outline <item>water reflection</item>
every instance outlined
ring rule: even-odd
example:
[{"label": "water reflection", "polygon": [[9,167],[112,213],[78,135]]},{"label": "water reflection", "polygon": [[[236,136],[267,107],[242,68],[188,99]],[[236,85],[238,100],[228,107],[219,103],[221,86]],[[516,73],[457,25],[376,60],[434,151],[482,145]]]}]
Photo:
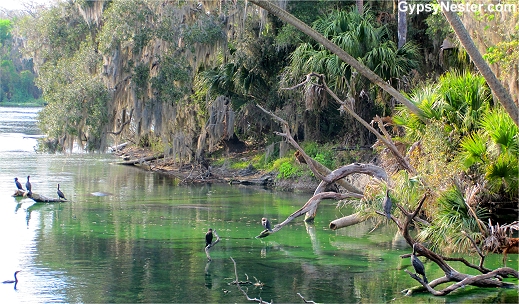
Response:
[{"label": "water reflection", "polygon": [[[0,269],[2,276],[10,275],[20,268],[23,272],[15,293],[10,286],[0,286],[4,302],[12,303],[46,303],[50,302],[99,303],[113,302],[136,303],[148,302],[215,303],[242,303],[247,301],[236,286],[228,285],[235,277],[231,256],[235,259],[238,276],[265,285],[248,287],[249,296],[276,302],[301,302],[298,292],[307,299],[319,302],[385,302],[395,299],[399,302],[417,302],[416,297],[408,300],[398,293],[415,283],[401,270],[410,267],[409,261],[400,259],[399,255],[409,250],[390,227],[380,227],[372,232],[374,224],[369,222],[332,232],[327,226],[330,221],[342,215],[333,204],[321,203],[314,224],[306,224],[301,220],[293,221],[280,232],[263,239],[254,239],[262,230],[260,219],[267,214],[273,223],[285,218],[309,199],[306,194],[278,193],[260,188],[223,185],[179,186],[177,181],[166,176],[112,164],[116,159],[109,155],[87,154],[53,155],[37,154],[30,150],[0,153],[0,245]],[[35,204],[32,200],[10,197],[14,191],[13,177],[30,175],[34,191],[43,195],[55,196],[57,182],[65,189],[70,201],[50,204]],[[205,233],[209,227],[218,231],[221,240],[211,251],[212,261],[208,262],[204,251]],[[499,301],[511,297],[498,291],[481,295]],[[427,274],[433,276],[442,274],[430,264],[426,262]],[[437,303],[440,299],[424,296],[421,300]],[[465,300],[463,295],[455,300]]]}]

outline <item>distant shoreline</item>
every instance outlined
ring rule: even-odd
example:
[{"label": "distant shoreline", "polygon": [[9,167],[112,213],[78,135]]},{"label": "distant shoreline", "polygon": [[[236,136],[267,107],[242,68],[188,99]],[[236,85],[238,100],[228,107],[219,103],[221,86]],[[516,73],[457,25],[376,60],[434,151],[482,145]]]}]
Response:
[{"label": "distant shoreline", "polygon": [[46,103],[42,101],[36,101],[32,102],[0,102],[0,106],[3,107],[42,107],[46,106]]}]

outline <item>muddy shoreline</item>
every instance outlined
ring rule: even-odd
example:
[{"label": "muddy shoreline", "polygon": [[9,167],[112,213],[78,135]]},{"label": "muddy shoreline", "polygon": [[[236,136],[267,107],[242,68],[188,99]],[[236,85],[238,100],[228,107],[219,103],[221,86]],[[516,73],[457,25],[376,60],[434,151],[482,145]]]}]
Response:
[{"label": "muddy shoreline", "polygon": [[[316,178],[306,177],[302,177],[298,179],[282,180],[276,178],[278,172],[267,172],[263,170],[259,170],[251,166],[245,169],[236,170],[231,168],[228,162],[218,166],[208,164],[204,165],[184,164],[177,163],[163,156],[148,149],[134,146],[127,146],[118,151],[114,151],[113,154],[121,158],[119,165],[131,165],[139,168],[143,170],[154,172],[178,179],[181,184],[227,183],[234,185],[241,185],[260,186],[282,191],[313,192],[319,183]],[[235,153],[229,155],[228,159],[238,159],[242,160],[247,159],[246,155]]]}]

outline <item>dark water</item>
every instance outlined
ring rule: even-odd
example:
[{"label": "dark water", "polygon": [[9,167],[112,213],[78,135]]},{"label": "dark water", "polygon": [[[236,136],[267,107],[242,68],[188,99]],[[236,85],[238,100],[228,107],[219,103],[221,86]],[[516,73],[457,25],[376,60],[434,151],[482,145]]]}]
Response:
[{"label": "dark water", "polygon": [[[165,302],[172,303],[245,303],[248,299],[231,283],[235,278],[234,265],[230,258],[234,258],[239,280],[257,283],[243,287],[250,297],[278,303],[304,303],[296,293],[300,293],[308,300],[331,303],[432,302],[517,302],[517,290],[502,290],[465,288],[445,298],[436,298],[426,294],[409,297],[403,296],[400,291],[416,284],[403,270],[411,268],[409,261],[398,256],[411,251],[391,227],[382,225],[374,229],[374,224],[369,222],[334,232],[327,228],[330,221],[352,211],[347,209],[337,209],[333,201],[324,201],[320,206],[315,224],[309,226],[299,218],[279,232],[263,239],[253,238],[262,231],[260,218],[267,215],[275,225],[308,201],[309,195],[278,192],[252,187],[222,185],[180,186],[174,179],[129,167],[112,164],[118,160],[110,155],[86,154],[51,155],[34,153],[35,139],[23,137],[39,134],[34,122],[37,109],[0,109],[0,281],[11,279],[15,270],[21,270],[18,284],[0,284],[2,303],[107,303]],[[56,184],[60,184],[69,202],[49,204],[36,204],[31,200],[10,197],[14,191],[13,177],[19,177],[23,184],[30,173],[34,193],[56,197]],[[214,228],[222,239],[211,252],[212,261],[208,263],[204,251],[204,234],[209,227]],[[430,279],[443,275],[435,265],[426,262],[426,271]],[[490,256],[488,267],[499,267],[500,256]],[[517,256],[512,254],[510,265],[517,265]],[[461,271],[468,271],[459,265],[454,266]]]}]

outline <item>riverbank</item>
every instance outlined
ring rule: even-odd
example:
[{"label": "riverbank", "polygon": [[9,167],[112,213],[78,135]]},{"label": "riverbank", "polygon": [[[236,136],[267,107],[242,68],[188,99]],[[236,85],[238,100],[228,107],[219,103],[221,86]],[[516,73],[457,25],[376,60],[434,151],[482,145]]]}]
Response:
[{"label": "riverbank", "polygon": [[[259,152],[257,151],[248,151],[241,153],[229,153],[223,161],[214,159],[208,160],[202,164],[180,164],[168,158],[153,152],[149,149],[135,146],[127,146],[113,153],[121,158],[120,165],[132,165],[144,170],[166,175],[179,180],[179,183],[187,184],[210,183],[223,183],[261,186],[284,191],[313,192],[319,183],[315,177],[307,176],[302,176],[295,179],[283,179],[277,178],[278,172],[274,171],[269,171],[256,168],[252,165],[253,159]],[[249,163],[248,167],[241,169],[233,169],[232,164],[238,162],[244,162]]]}]

